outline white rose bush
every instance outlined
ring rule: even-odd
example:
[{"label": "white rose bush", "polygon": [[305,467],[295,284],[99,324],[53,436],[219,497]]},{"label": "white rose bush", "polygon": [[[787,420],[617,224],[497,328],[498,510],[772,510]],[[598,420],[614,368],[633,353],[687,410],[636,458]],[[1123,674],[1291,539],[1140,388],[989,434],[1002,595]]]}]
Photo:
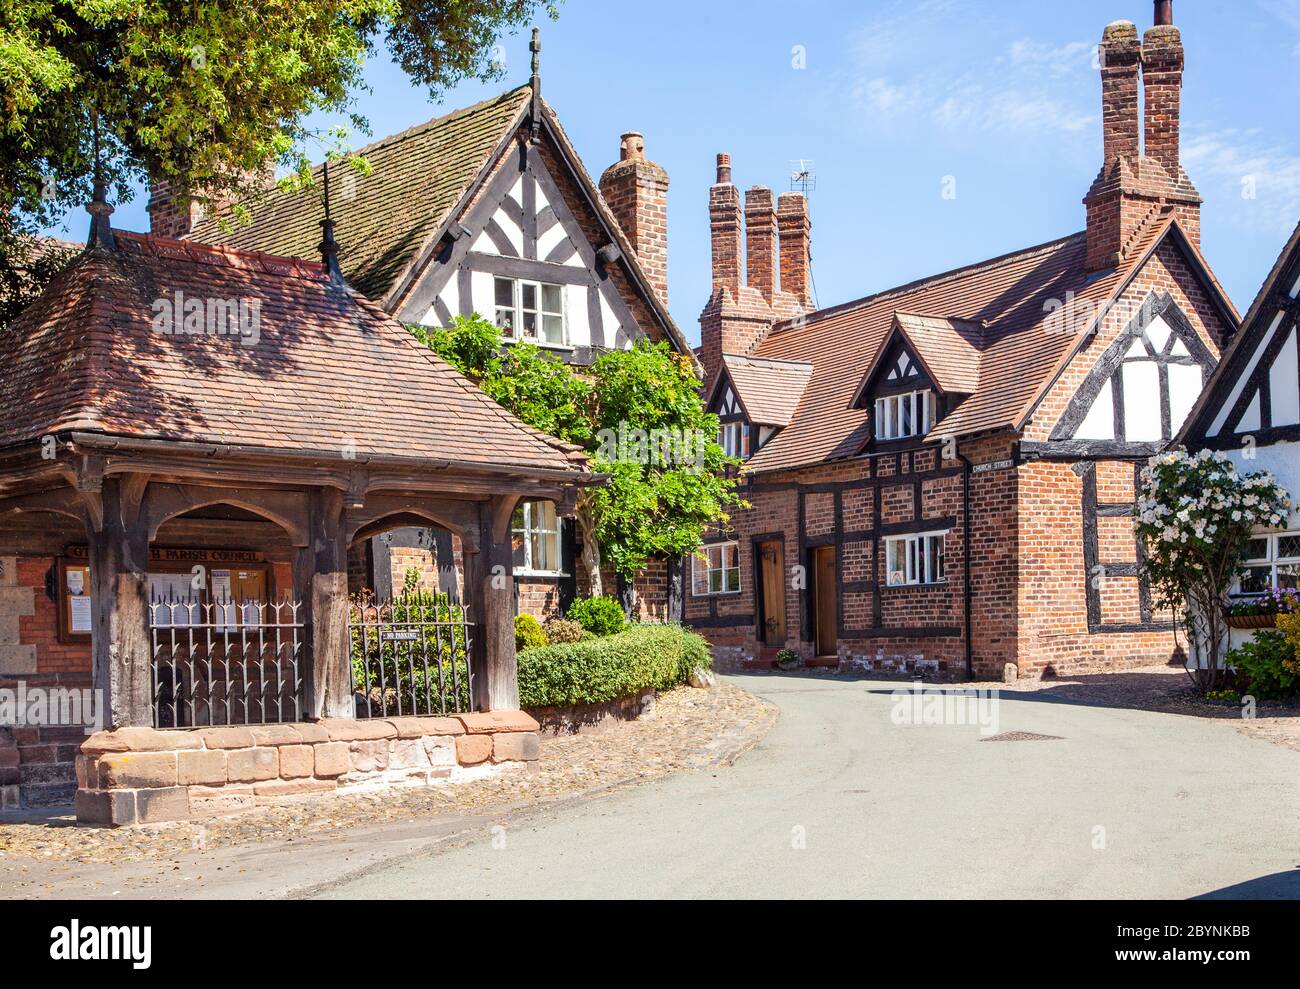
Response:
[{"label": "white rose bush", "polygon": [[1222,676],[1222,650],[1230,588],[1241,566],[1251,534],[1260,529],[1277,529],[1285,524],[1292,506],[1287,493],[1267,470],[1242,476],[1225,454],[1206,450],[1193,455],[1181,448],[1153,458],[1143,470],[1135,520],[1136,535],[1146,551],[1141,570],[1152,591],[1157,605],[1182,619],[1195,648],[1203,650],[1205,662],[1190,672],[1203,691],[1215,690]]}]

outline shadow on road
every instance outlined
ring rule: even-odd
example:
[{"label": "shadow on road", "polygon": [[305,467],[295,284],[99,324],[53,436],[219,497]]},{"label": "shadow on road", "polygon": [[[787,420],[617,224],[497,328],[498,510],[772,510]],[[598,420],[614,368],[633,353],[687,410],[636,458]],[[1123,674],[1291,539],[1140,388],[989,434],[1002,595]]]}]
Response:
[{"label": "shadow on road", "polygon": [[1222,888],[1191,898],[1195,900],[1285,900],[1300,899],[1300,868],[1291,871],[1275,873]]}]

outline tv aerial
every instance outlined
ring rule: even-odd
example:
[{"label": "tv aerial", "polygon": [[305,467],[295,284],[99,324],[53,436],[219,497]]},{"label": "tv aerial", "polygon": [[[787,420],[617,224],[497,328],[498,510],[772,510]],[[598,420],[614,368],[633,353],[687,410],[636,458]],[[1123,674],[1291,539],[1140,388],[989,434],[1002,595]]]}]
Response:
[{"label": "tv aerial", "polygon": [[813,160],[798,159],[791,162],[790,187],[792,191],[800,191],[806,196],[811,191],[816,190],[816,177]]}]

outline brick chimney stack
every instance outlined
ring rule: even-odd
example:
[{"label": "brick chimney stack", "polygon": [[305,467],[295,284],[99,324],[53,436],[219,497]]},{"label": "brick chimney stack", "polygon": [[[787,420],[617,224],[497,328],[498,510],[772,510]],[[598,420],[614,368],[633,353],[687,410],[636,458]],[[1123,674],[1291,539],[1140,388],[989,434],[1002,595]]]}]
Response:
[{"label": "brick chimney stack", "polygon": [[1185,57],[1180,32],[1172,23],[1172,3],[1166,0],[1157,3],[1157,23],[1145,33],[1142,48],[1145,118],[1145,154],[1159,162],[1175,180],[1180,172],[1181,91]]},{"label": "brick chimney stack", "polygon": [[[196,198],[190,198],[185,208],[181,204],[182,194],[168,179],[150,179],[150,197],[146,207],[150,218],[150,234],[180,239],[188,236],[192,230],[205,216],[203,208]],[[259,169],[247,171],[244,175],[247,183],[258,189],[268,189],[275,181],[275,161],[270,159]],[[224,209],[230,203],[224,201],[216,203],[217,209]]]},{"label": "brick chimney stack", "polygon": [[[1193,244],[1199,244],[1201,198],[1183,170],[1180,161],[1180,103],[1184,53],[1178,29],[1173,26],[1172,0],[1155,0],[1155,24],[1140,43],[1135,25],[1125,20],[1107,26],[1100,47],[1103,102],[1104,156],[1103,167],[1084,201],[1087,207],[1087,268],[1092,273],[1116,268],[1128,259],[1153,225],[1173,213]],[[1139,105],[1138,74],[1143,76],[1144,108]],[[1145,142],[1142,123],[1145,115]]]},{"label": "brick chimney stack", "polygon": [[810,223],[807,200],[802,193],[788,192],[780,195],[778,202],[778,221],[780,245],[780,292],[793,296],[804,311],[812,309],[810,270]]},{"label": "brick chimney stack", "polygon": [[173,238],[185,238],[204,215],[200,204],[192,198],[184,208],[180,203],[181,195],[173,189],[172,183],[166,180],[152,180],[150,184],[150,197],[146,207],[150,218],[150,234]]},{"label": "brick chimney stack", "polygon": [[763,186],[754,186],[745,193],[746,272],[748,285],[759,292],[768,304],[772,302],[776,289],[777,219],[772,189]]},{"label": "brick chimney stack", "polygon": [[1102,104],[1104,143],[1104,163],[1109,167],[1118,157],[1135,158],[1140,154],[1141,118],[1139,103],[1139,79],[1141,48],[1136,27],[1131,21],[1117,21],[1105,29],[1099,52],[1102,82]]},{"label": "brick chimney stack", "polygon": [[741,233],[742,227],[740,194],[732,182],[730,154],[720,153],[717,157],[717,180],[710,190],[709,202],[712,249],[712,291],[715,296],[722,290],[729,292],[733,300],[738,298],[741,284]]},{"label": "brick chimney stack", "polygon": [[628,132],[621,136],[619,161],[604,172],[599,183],[601,193],[633,246],[640,266],[664,305],[668,301],[667,282],[667,196],[669,177],[662,167],[645,158],[644,139],[640,133]]}]

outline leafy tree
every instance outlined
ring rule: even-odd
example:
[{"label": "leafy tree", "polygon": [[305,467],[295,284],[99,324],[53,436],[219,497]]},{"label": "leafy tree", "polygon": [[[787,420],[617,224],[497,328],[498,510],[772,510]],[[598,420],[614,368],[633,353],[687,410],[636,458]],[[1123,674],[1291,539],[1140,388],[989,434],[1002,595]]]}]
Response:
[{"label": "leafy tree", "polygon": [[448,329],[411,326],[412,333],[481,386],[486,393],[530,425],[587,449],[592,470],[610,475],[608,486],[583,489],[577,501],[577,520],[583,535],[583,554],[595,597],[603,593],[600,569],[606,559],[629,581],[653,555],[688,555],[699,548],[707,527],[727,522],[729,511],[742,506],[730,467],[738,464],[717,445],[718,418],[705,412],[692,362],[663,344],[642,343],[632,349],[603,352],[588,369],[578,371],[529,343],[516,343],[502,350],[498,329],[480,316],[456,317]]},{"label": "leafy tree", "polygon": [[0,272],[18,264],[32,234],[90,198],[97,121],[106,178],[119,202],[130,198],[132,183],[153,175],[211,204],[244,198],[255,189],[255,175],[271,160],[301,175],[308,173],[305,142],[317,136],[305,124],[313,112],[346,113],[356,128],[365,130],[365,120],[352,111],[367,59],[384,45],[406,72],[435,96],[464,77],[493,78],[503,72],[491,49],[497,35],[526,23],[543,2],[534,0],[201,0],[186,4],[155,0],[0,0]]},{"label": "leafy tree", "polygon": [[1192,674],[1201,690],[1215,690],[1221,677],[1223,643],[1229,590],[1240,569],[1249,540],[1257,529],[1279,527],[1291,511],[1287,495],[1268,471],[1241,476],[1226,455],[1206,450],[1192,456],[1181,448],[1154,458],[1143,471],[1134,529],[1147,550],[1141,576],[1150,583],[1158,605],[1185,619],[1191,641],[1200,660]]}]

